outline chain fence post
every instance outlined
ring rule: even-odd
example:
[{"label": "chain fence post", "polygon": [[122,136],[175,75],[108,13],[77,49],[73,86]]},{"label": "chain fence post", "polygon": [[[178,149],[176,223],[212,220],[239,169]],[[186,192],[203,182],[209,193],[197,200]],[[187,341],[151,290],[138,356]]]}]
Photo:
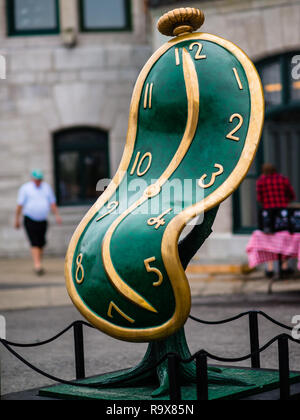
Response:
[{"label": "chain fence post", "polygon": [[251,361],[251,367],[254,369],[260,369],[261,367],[260,357],[259,350],[259,335],[258,316],[258,312],[252,310],[249,314],[249,325],[250,339]]},{"label": "chain fence post", "polygon": [[168,375],[169,379],[170,399],[171,401],[176,402],[181,401],[181,389],[180,385],[179,364],[179,357],[175,354],[170,354],[168,357]]},{"label": "chain fence post", "polygon": [[208,370],[207,355],[204,351],[199,352],[196,357],[196,361],[197,393],[197,400],[200,401],[207,401],[209,400],[208,389]]},{"label": "chain fence post", "polygon": [[289,358],[289,347],[288,338],[285,334],[278,338],[278,351],[279,367],[280,389],[280,400],[285,401],[290,400],[290,384],[289,377],[290,373]]},{"label": "chain fence post", "polygon": [[[5,340],[6,338],[6,321],[4,317],[0,315],[0,339]],[[0,398],[1,400],[2,390],[2,359],[1,361],[2,357],[3,349],[1,344],[0,349]]]},{"label": "chain fence post", "polygon": [[85,370],[84,349],[83,327],[83,326],[80,322],[76,322],[74,325],[74,342],[75,360],[76,380],[85,379]]}]

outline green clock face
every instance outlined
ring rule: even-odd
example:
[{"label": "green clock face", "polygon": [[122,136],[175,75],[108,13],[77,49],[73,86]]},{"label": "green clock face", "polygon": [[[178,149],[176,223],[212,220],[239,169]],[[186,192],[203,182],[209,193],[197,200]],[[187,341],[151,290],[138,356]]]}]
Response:
[{"label": "green clock face", "polygon": [[185,323],[190,311],[191,301],[189,284],[179,259],[177,246],[179,236],[186,224],[196,216],[216,206],[233,192],[244,178],[251,164],[258,146],[264,119],[264,103],[261,84],[254,66],[245,54],[232,43],[212,35],[198,33],[179,37],[166,44],[153,55],[139,76],[133,95],[126,146],[120,167],[113,181],[78,227],[71,242],[66,261],[66,274],[68,291],[75,305],[90,322],[106,333],[120,339],[131,341],[151,341],[171,335]]}]

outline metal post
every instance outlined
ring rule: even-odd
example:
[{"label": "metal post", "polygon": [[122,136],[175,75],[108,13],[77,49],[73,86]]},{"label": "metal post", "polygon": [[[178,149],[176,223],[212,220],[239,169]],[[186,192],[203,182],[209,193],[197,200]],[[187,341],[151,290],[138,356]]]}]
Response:
[{"label": "metal post", "polygon": [[253,369],[260,369],[261,365],[260,361],[259,346],[259,336],[258,317],[258,313],[253,311],[249,313],[249,323],[250,341],[251,355],[252,353],[251,360],[251,365]]},{"label": "metal post", "polygon": [[[6,319],[2,316],[0,316],[0,339],[5,340],[6,338]],[[0,399],[1,401],[2,389],[2,384],[1,380],[2,376],[2,365],[1,367],[2,360],[1,362],[2,356],[2,346],[0,346],[1,347],[0,350]]]},{"label": "metal post", "polygon": [[77,322],[74,325],[74,340],[75,360],[76,378],[77,380],[84,379],[85,377],[85,370],[84,349],[83,328],[82,324]]},{"label": "metal post", "polygon": [[200,401],[208,401],[209,398],[208,393],[208,369],[207,356],[205,352],[200,352],[196,357],[196,364],[197,386],[197,400]]},{"label": "metal post", "polygon": [[283,280],[283,271],[282,267],[283,261],[283,257],[280,253],[278,256],[278,260],[279,276],[279,280]]},{"label": "metal post", "polygon": [[278,342],[279,365],[280,387],[280,400],[286,401],[290,399],[290,385],[289,376],[290,372],[289,363],[289,350],[288,337],[283,335],[284,336],[279,337]]},{"label": "metal post", "polygon": [[179,364],[179,360],[177,355],[173,354],[172,354],[168,356],[168,372],[169,380],[170,396],[170,400],[175,402],[180,401],[181,401],[181,389],[180,385]]}]

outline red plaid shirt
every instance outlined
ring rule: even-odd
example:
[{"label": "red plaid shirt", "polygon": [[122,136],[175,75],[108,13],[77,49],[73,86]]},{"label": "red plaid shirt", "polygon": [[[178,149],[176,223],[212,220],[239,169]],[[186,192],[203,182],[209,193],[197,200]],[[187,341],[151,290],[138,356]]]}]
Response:
[{"label": "red plaid shirt", "polygon": [[262,205],[264,209],[275,208],[283,208],[287,207],[290,202],[296,199],[295,193],[288,179],[280,174],[275,173],[270,175],[263,175],[258,179],[257,184],[257,199]]}]

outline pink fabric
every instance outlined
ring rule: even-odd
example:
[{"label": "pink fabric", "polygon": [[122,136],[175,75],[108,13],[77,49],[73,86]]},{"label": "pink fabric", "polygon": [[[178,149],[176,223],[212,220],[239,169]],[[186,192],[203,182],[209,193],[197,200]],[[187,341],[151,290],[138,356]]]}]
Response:
[{"label": "pink fabric", "polygon": [[247,246],[247,250],[249,265],[252,268],[269,261],[278,260],[278,255],[280,254],[287,257],[298,259],[298,269],[300,269],[300,233],[292,234],[286,231],[280,232],[273,234],[266,234],[260,231],[255,231],[252,235],[250,240]]}]

